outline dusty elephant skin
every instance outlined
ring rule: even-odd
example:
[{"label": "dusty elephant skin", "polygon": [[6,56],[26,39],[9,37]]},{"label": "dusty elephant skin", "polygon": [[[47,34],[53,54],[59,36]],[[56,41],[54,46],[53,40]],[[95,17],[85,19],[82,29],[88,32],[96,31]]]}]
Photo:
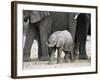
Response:
[{"label": "dusty elephant skin", "polygon": [[69,57],[71,61],[74,61],[73,54],[73,41],[71,33],[66,30],[63,31],[57,31],[50,35],[50,36],[47,43],[46,43],[49,48],[51,49],[51,53],[49,63],[50,64],[54,63],[53,62],[54,52],[55,54],[56,49],[58,49],[57,58],[57,63],[61,63],[61,54],[63,50],[65,53],[65,54],[64,58],[67,63],[68,61]]}]

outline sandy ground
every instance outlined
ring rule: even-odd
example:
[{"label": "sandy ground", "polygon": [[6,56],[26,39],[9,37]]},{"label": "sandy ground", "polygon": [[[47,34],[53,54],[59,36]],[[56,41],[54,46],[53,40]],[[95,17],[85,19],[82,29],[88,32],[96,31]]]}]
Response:
[{"label": "sandy ground", "polygon": [[[33,43],[31,51],[31,55],[30,58],[33,59],[29,62],[24,62],[23,64],[23,68],[26,69],[35,69],[39,68],[37,69],[44,68],[56,68],[60,67],[58,68],[62,67],[60,68],[67,67],[79,67],[90,66],[91,64],[91,60],[77,60],[73,63],[68,62],[70,63],[64,63],[63,60],[64,53],[62,53],[62,63],[60,64],[56,64],[56,60],[57,52],[56,50],[55,57],[54,64],[50,65],[49,63],[48,65],[48,61],[39,61],[37,58],[38,54],[37,56],[38,50],[37,42],[36,39]],[[86,49],[88,57],[91,57],[91,51],[90,53],[91,49],[91,36],[87,36],[86,47]],[[23,35],[25,35],[26,34],[27,26],[28,23],[24,23],[24,28],[25,28],[23,33],[25,34]],[[24,36],[23,37],[23,45],[24,47],[25,37],[25,36]]]}]

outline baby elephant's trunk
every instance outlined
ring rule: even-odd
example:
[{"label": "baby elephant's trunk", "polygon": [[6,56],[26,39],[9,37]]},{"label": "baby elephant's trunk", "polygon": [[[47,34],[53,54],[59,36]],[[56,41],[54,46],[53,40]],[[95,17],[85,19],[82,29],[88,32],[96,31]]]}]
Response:
[{"label": "baby elephant's trunk", "polygon": [[46,45],[49,47],[54,47],[52,45],[47,42],[46,41]]}]

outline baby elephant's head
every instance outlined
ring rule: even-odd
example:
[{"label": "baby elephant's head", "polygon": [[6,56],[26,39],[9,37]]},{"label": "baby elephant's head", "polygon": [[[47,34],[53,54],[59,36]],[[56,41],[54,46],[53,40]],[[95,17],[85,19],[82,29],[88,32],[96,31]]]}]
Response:
[{"label": "baby elephant's head", "polygon": [[56,37],[51,35],[48,40],[48,42],[46,42],[46,45],[49,47],[54,47],[56,44]]}]

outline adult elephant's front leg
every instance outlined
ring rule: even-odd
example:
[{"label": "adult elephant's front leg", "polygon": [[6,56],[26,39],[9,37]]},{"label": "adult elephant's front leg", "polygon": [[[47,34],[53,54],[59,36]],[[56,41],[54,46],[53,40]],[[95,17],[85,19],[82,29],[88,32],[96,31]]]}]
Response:
[{"label": "adult elephant's front leg", "polygon": [[40,35],[37,35],[36,29],[35,28],[35,24],[31,23],[33,24],[30,23],[28,27],[28,30],[27,30],[25,43],[23,51],[23,60],[25,61],[29,61],[30,59],[30,55],[31,49],[34,39],[35,39],[37,38],[35,37]]},{"label": "adult elephant's front leg", "polygon": [[48,47],[45,43],[48,41],[48,37],[51,31],[51,20],[49,16],[46,17],[42,20],[40,21],[39,26],[40,39],[41,45],[41,58],[38,59],[42,60],[48,60],[49,58],[49,51]]}]

